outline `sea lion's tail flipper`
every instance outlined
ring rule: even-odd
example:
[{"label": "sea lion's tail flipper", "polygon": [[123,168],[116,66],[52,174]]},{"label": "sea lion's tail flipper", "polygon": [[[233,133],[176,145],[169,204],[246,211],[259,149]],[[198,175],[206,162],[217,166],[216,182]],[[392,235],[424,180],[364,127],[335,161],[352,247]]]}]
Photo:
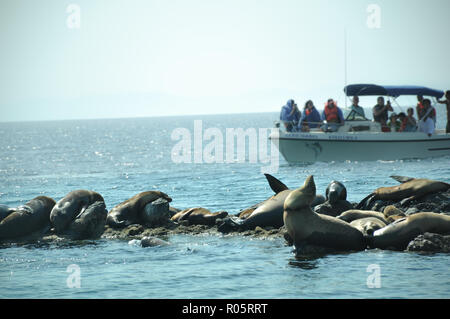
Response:
[{"label": "sea lion's tail flipper", "polygon": [[285,190],[289,189],[286,185],[276,178],[271,175],[266,173],[267,174],[264,174],[272,190],[277,194]]},{"label": "sea lion's tail flipper", "polygon": [[361,210],[366,208],[367,204],[374,195],[372,192],[371,194],[370,194],[363,199],[361,201],[356,207],[355,209],[357,209]]},{"label": "sea lion's tail flipper", "polygon": [[403,176],[399,176],[393,175],[394,176],[389,176],[400,183],[405,183],[414,179],[415,178]]}]

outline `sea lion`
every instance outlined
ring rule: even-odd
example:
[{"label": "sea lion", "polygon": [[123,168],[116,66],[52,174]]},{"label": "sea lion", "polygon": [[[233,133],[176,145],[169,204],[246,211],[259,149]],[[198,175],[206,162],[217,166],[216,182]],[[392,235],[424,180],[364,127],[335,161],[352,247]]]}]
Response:
[{"label": "sea lion", "polygon": [[86,207],[86,209],[82,210],[72,223],[70,223],[68,229],[65,233],[70,237],[76,240],[87,239],[95,239],[100,238],[103,232],[106,221],[107,212],[105,204],[103,201],[98,201],[93,203]]},{"label": "sea lion", "polygon": [[[238,216],[239,217],[231,216],[224,220],[222,224],[218,226],[218,230],[222,232],[228,232],[232,230],[253,230],[256,226],[263,227],[270,227],[279,228],[284,225],[283,218],[283,208],[284,202],[287,197],[293,190],[290,189],[283,183],[276,178],[269,174],[264,174],[271,188],[276,193],[266,200],[250,207],[240,212]],[[323,195],[317,195],[312,202],[311,205],[323,203],[324,199]]]},{"label": "sea lion", "polygon": [[326,189],[326,201],[314,207],[314,211],[319,214],[321,214],[335,217],[347,210],[353,209],[353,205],[347,201],[347,191],[344,185],[340,182],[336,181],[331,181]]},{"label": "sea lion", "polygon": [[378,219],[382,221],[383,223],[388,224],[388,221],[385,219],[384,214],[376,211],[370,211],[353,209],[344,212],[338,216],[336,218],[344,221],[350,223],[355,220],[361,219],[364,218],[373,217]]},{"label": "sea lion", "polygon": [[426,179],[418,179],[400,176],[389,176],[392,178],[400,182],[400,185],[389,187],[382,187],[377,189],[366,197],[358,204],[357,209],[360,209],[369,205],[374,200],[385,200],[399,201],[403,200],[401,204],[406,204],[411,201],[419,198],[428,194],[444,191],[450,189],[450,184],[438,181]]},{"label": "sea lion", "polygon": [[160,198],[164,199],[168,202],[171,202],[172,200],[168,195],[162,192],[158,191],[145,191],[147,192],[142,192],[123,202],[117,205],[108,213],[107,218],[107,224],[114,228],[122,228],[132,224],[135,224],[144,222],[143,218],[143,214],[145,206],[150,203]]},{"label": "sea lion", "polygon": [[44,231],[50,229],[50,218],[49,220],[50,213],[56,202],[51,198],[44,196],[39,196],[34,198],[22,206],[20,206],[15,209],[11,209],[12,211],[9,215],[0,222],[0,239],[11,239],[25,236],[37,231]]},{"label": "sea lion", "polygon": [[386,206],[383,211],[383,214],[386,220],[390,223],[398,219],[400,219],[406,216],[404,213],[404,212],[392,205],[388,205],[390,206]]},{"label": "sea lion", "polygon": [[405,250],[410,241],[411,241],[418,236],[427,232],[445,235],[450,234],[450,216],[429,212],[422,212],[397,220],[385,227],[375,231],[372,236],[367,236],[368,243],[370,247],[384,249]]},{"label": "sea lion", "polygon": [[181,211],[174,215],[171,220],[175,222],[187,221],[191,225],[207,225],[211,226],[215,225],[217,218],[225,218],[229,213],[222,211],[214,213],[204,208],[198,207],[196,208],[192,208]]},{"label": "sea lion", "polygon": [[163,246],[167,246],[171,244],[168,242],[155,237],[149,236],[145,236],[147,237],[143,237],[140,242],[142,247],[148,247]]},{"label": "sea lion", "polygon": [[336,203],[339,200],[346,200],[347,198],[347,191],[344,185],[340,182],[336,181],[333,181],[327,186],[326,191],[326,198],[329,203],[332,204]]},{"label": "sea lion", "polygon": [[6,205],[0,204],[0,221],[1,221],[14,211],[14,209],[9,207]]},{"label": "sea lion", "polygon": [[367,218],[358,219],[351,222],[350,225],[351,225],[359,230],[366,236],[373,235],[374,231],[375,231],[382,228],[386,226],[384,222],[377,218],[373,217],[365,217]]},{"label": "sea lion", "polygon": [[52,210],[50,214],[50,220],[52,224],[55,229],[56,233],[61,233],[68,228],[69,225],[74,221],[77,216],[89,207],[89,206],[97,201],[104,201],[103,197],[98,193],[93,191],[87,190],[76,190],[71,192],[70,192],[64,197],[56,203]]},{"label": "sea lion", "polygon": [[311,210],[310,204],[314,199],[316,193],[316,189],[313,176],[308,176],[303,186],[289,194],[285,201],[283,219],[288,233],[292,239],[297,250],[306,244],[325,247],[340,250],[361,250],[365,249],[366,245],[363,234],[358,229],[343,221],[330,216],[317,214]]}]

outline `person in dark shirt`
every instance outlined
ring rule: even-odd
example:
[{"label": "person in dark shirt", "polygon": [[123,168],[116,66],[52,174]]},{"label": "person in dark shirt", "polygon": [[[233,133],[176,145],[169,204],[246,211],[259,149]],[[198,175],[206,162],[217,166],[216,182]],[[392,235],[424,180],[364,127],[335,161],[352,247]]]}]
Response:
[{"label": "person in dark shirt", "polygon": [[450,90],[447,90],[445,94],[446,100],[438,100],[438,103],[445,104],[446,104],[447,112],[447,120],[446,129],[446,133],[450,133]]},{"label": "person in dark shirt", "polygon": [[378,97],[377,102],[377,103],[372,109],[374,121],[380,123],[383,131],[389,131],[389,130],[386,125],[388,118],[388,111],[394,112],[389,100],[385,105],[384,97]]}]

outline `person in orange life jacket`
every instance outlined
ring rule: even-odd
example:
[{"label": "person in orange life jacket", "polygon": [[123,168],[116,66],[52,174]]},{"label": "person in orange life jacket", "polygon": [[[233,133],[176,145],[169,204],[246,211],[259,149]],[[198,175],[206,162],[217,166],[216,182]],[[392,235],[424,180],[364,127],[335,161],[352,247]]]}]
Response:
[{"label": "person in orange life jacket", "polygon": [[450,90],[447,90],[445,94],[446,100],[438,100],[437,102],[441,104],[446,104],[447,112],[447,120],[446,129],[446,133],[450,133]]},{"label": "person in orange life jacket", "polygon": [[380,123],[382,128],[383,133],[384,132],[388,132],[390,131],[386,125],[386,123],[388,119],[388,111],[394,112],[389,100],[385,106],[384,102],[384,98],[382,97],[378,97],[377,101],[377,105],[374,106],[372,110],[373,114],[374,121]]},{"label": "person in orange life jacket", "polygon": [[326,132],[335,132],[339,129],[339,125],[344,125],[344,119],[342,111],[338,108],[336,103],[333,99],[329,99],[325,105],[324,111],[322,113],[322,118],[321,116],[322,121],[327,121],[325,122],[327,123],[322,126],[322,130]]},{"label": "person in orange life jacket", "polygon": [[428,99],[424,99],[422,102],[424,109],[422,113],[422,116],[419,122],[418,130],[425,133],[429,136],[431,136],[435,131],[435,123],[433,120],[432,116],[434,108],[431,105],[431,101]]},{"label": "person in orange life jacket", "polygon": [[311,100],[308,100],[305,104],[299,124],[299,129],[304,132],[308,132],[312,128],[316,128],[318,127],[320,122],[321,122],[321,118],[319,113]]},{"label": "person in orange life jacket", "polygon": [[280,115],[280,120],[283,122],[286,129],[289,132],[293,131],[297,127],[297,123],[299,122],[301,114],[300,113],[294,101],[295,100],[289,99],[284,107],[283,105]]}]

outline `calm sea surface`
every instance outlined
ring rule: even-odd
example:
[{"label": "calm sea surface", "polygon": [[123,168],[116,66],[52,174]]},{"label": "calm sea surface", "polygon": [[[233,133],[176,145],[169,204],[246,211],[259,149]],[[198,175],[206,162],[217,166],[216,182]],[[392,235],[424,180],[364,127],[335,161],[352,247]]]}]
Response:
[{"label": "calm sea surface", "polygon": [[[346,254],[336,254],[309,260],[296,260],[290,248],[280,239],[263,240],[239,236],[205,235],[173,235],[165,239],[173,244],[166,247],[143,248],[121,240],[105,240],[85,241],[74,244],[38,244],[6,246],[0,249],[0,298],[395,298],[450,298],[450,254],[423,254],[375,250]],[[225,128],[271,128],[278,114],[260,114],[66,121],[11,123],[0,123],[0,203],[15,207],[39,195],[46,195],[58,200],[72,190],[89,189],[102,193],[108,209],[142,191],[159,190],[171,195],[173,207],[182,208],[202,206],[213,211],[225,210],[232,214],[271,196],[272,192],[261,172],[266,163],[173,163],[171,153],[178,140],[171,140],[174,128],[185,128],[193,134],[194,120],[202,120],[203,129],[217,128],[225,134]],[[288,165],[280,155],[278,172],[274,175],[291,188],[301,186],[307,175],[314,175],[318,191],[323,194],[330,180],[339,180],[347,186],[349,201],[358,202],[375,188],[397,184],[388,175],[424,177],[450,182],[450,157],[422,160],[319,163],[308,165]],[[379,267],[381,277],[380,288],[368,288],[367,279],[374,273],[367,270],[370,264]],[[71,264],[79,266],[80,288],[69,288],[67,282],[72,273],[66,271]]]}]

